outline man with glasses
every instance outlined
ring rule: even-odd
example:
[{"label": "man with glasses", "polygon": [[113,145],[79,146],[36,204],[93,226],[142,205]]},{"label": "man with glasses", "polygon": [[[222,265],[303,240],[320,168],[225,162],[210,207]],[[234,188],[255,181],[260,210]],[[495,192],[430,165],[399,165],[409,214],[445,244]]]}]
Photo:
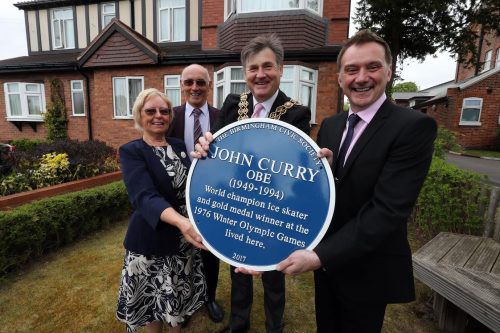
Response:
[{"label": "man with glasses", "polygon": [[[168,136],[177,137],[185,141],[187,151],[190,152],[194,150],[194,144],[202,134],[210,130],[214,123],[219,110],[207,104],[207,97],[209,90],[212,86],[207,69],[197,64],[192,64],[183,70],[181,76],[181,88],[185,103],[174,108],[174,118]],[[202,250],[203,271],[205,275],[207,283],[207,291],[208,301],[206,306],[210,319],[215,322],[222,322],[225,313],[215,299],[219,270],[219,259],[208,251]]]},{"label": "man with glasses", "polygon": [[[229,94],[226,98],[213,129],[214,132],[229,124],[242,119],[250,118],[267,118],[278,119],[295,126],[309,135],[311,113],[310,109],[289,98],[279,89],[283,66],[284,51],[281,42],[275,34],[255,37],[241,50],[241,57],[246,83],[251,92],[240,94]],[[220,332],[246,332],[250,325],[250,317],[253,295],[252,276],[238,273],[239,269],[231,268],[231,312],[229,325]],[[285,302],[285,281],[283,273],[276,271],[267,271],[262,274],[262,281],[264,289],[264,305],[266,317],[266,332],[271,333],[283,332],[283,317]],[[199,158],[207,155],[208,145],[212,138],[211,133],[207,133],[201,137],[193,156]]]}]

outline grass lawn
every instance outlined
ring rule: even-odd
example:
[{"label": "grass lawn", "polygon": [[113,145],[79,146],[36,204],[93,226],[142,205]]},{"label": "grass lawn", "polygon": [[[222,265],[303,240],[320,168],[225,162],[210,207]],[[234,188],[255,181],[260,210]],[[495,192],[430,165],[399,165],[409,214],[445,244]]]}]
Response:
[{"label": "grass lawn", "polygon": [[[0,287],[0,307],[1,319],[0,332],[125,332],[124,326],[115,319],[115,312],[117,292],[124,251],[122,245],[127,226],[126,221],[114,225],[106,230],[93,234],[73,245],[46,256],[23,270],[7,277]],[[315,332],[314,309],[314,290],[312,273],[296,277],[286,277],[287,299],[285,314],[285,332],[302,333]],[[413,303],[401,305],[389,305],[387,312],[383,332],[438,332],[434,323],[428,319],[428,309],[425,303],[429,296],[429,290],[417,283],[419,299]],[[189,325],[183,332],[212,333],[222,329],[228,322],[230,290],[229,266],[222,263],[220,274],[217,298],[226,311],[224,323],[214,324],[209,320],[204,309],[195,314]],[[250,332],[265,332],[262,288],[260,279],[256,278],[254,282],[254,302],[251,321],[252,325]]]},{"label": "grass lawn", "polygon": [[469,155],[487,157],[491,157],[500,158],[500,152],[496,151],[475,150],[474,150],[464,150],[464,153]]}]

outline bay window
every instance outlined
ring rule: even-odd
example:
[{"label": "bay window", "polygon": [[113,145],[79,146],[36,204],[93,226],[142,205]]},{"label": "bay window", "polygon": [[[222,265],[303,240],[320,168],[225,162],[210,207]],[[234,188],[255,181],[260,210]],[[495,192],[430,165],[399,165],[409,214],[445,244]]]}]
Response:
[{"label": "bay window", "polygon": [[45,103],[44,84],[32,83],[10,82],[4,84],[5,99],[7,114],[7,119],[12,120],[24,120],[43,121],[42,113],[45,112]]},{"label": "bay window", "polygon": [[[280,83],[280,89],[288,96],[298,101],[303,105],[308,106],[311,110],[311,123],[315,123],[316,98],[317,90],[317,70],[312,69],[296,65],[285,65],[283,68],[283,74]],[[215,73],[215,84],[214,95],[215,107],[221,108],[225,98],[229,93],[240,94],[248,90],[245,80],[242,66],[231,66],[221,69]]]},{"label": "bay window", "polygon": [[225,18],[227,19],[233,12],[242,13],[248,13],[268,11],[293,10],[300,9],[305,9],[322,16],[322,8],[323,0],[275,0],[271,1],[267,0],[225,0]]},{"label": "bay window", "polygon": [[132,117],[132,108],[134,104],[135,100],[139,94],[144,88],[143,77],[113,77],[113,95],[114,113],[114,117],[118,119],[123,118],[127,119]]}]

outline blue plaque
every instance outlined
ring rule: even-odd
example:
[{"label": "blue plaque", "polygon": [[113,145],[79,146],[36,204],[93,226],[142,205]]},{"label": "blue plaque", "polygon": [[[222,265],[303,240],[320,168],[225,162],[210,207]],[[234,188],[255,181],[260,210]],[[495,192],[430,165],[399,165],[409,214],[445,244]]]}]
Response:
[{"label": "blue plaque", "polygon": [[202,237],[204,245],[220,259],[234,266],[247,268],[259,271],[274,270],[277,264],[297,249],[313,249],[320,241],[328,228],[333,214],[335,199],[335,188],[330,166],[325,158],[319,160],[316,155],[319,148],[311,138],[295,127],[281,121],[263,118],[239,121],[224,127],[215,134],[206,159],[194,160],[189,172],[186,191],[188,214],[196,229]]}]

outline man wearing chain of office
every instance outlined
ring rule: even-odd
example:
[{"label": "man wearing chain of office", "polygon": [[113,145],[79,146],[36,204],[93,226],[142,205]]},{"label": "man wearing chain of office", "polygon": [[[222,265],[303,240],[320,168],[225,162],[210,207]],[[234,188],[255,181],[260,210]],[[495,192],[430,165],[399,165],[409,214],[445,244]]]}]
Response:
[{"label": "man wearing chain of office", "polygon": [[[241,51],[241,57],[246,83],[250,91],[242,94],[229,94],[225,100],[212,131],[214,132],[233,122],[249,118],[265,118],[278,119],[293,125],[309,135],[311,112],[309,108],[288,97],[279,89],[283,68],[284,50],[278,37],[274,34],[254,37]],[[252,276],[235,272],[235,268],[231,266],[231,312],[229,326],[223,329],[222,332],[246,332],[250,325],[250,315],[253,295],[252,282]],[[276,271],[270,271],[262,273],[262,281],[264,289],[264,304],[266,316],[266,332],[271,333],[281,333],[283,329],[283,317],[285,302],[285,281],[283,273]],[[207,132],[199,139],[202,145],[212,141],[211,133]],[[191,156],[201,158],[200,148]]]}]

